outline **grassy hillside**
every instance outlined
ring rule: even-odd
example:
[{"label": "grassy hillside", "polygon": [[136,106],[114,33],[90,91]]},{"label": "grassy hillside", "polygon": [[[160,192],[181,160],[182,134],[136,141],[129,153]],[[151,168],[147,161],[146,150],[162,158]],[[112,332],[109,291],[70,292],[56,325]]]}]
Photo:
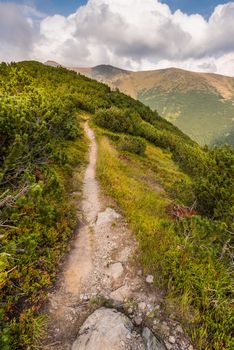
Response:
[{"label": "grassy hillside", "polygon": [[[233,124],[232,117],[234,114],[234,106],[232,100],[225,100],[220,96],[213,92],[205,91],[191,90],[187,92],[181,92],[176,90],[165,93],[158,88],[154,88],[149,90],[139,92],[138,97],[142,102],[154,109],[158,110],[160,114],[165,116],[165,118],[173,123],[195,140],[201,144],[213,144],[222,137],[229,134]],[[234,140],[230,140],[231,144],[234,144]]]},{"label": "grassy hillside", "polygon": [[231,294],[233,294],[231,272],[232,261],[233,227],[232,221],[233,213],[233,186],[232,181],[234,166],[234,154],[230,148],[201,149],[197,144],[185,140],[165,129],[158,129],[156,123],[140,119],[135,113],[113,107],[108,110],[104,109],[97,111],[94,120],[99,127],[98,132],[100,149],[98,171],[102,186],[110,196],[114,198],[127,218],[139,241],[141,249],[141,258],[147,272],[153,273],[158,284],[167,289],[170,312],[175,312],[177,316],[182,318],[198,349],[230,349],[234,346],[231,331],[233,315]]},{"label": "grassy hillside", "polygon": [[[233,314],[231,306],[232,295],[230,267],[232,257],[230,252],[233,208],[232,184],[233,166],[233,151],[225,146],[211,150],[201,148],[181,131],[141,103],[117,91],[112,92],[109,87],[61,67],[55,68],[35,62],[24,62],[0,66],[0,249],[0,348],[4,350],[40,349],[39,341],[46,323],[40,311],[49,289],[55,280],[56,272],[76,224],[72,192],[81,189],[82,172],[86,161],[87,143],[82,130],[82,120],[88,116],[96,129],[100,145],[98,172],[103,187],[118,203],[139,239],[142,261],[146,269],[157,276],[156,281],[164,287],[173,303],[174,312],[184,320],[199,349],[232,349],[233,344],[230,336]],[[196,215],[174,216],[173,208],[189,210],[186,206],[196,206]]]},{"label": "grassy hillside", "polygon": [[231,336],[233,316],[231,296],[232,292],[229,258],[225,259],[222,255],[224,241],[229,240],[221,223],[211,221],[198,215],[191,217],[187,216],[175,221],[168,213],[168,206],[171,202],[182,204],[191,201],[189,190],[192,181],[175,165],[171,158],[171,153],[164,151],[148,143],[144,157],[130,152],[121,150],[116,142],[105,133],[99,130],[99,152],[98,173],[101,183],[107,194],[114,198],[128,220],[130,226],[135,233],[140,246],[140,259],[146,273],[153,273],[157,285],[162,286],[167,290],[167,296],[166,311],[177,320],[179,319],[190,336],[198,349],[233,349],[233,340]]},{"label": "grassy hillside", "polygon": [[91,77],[97,80],[105,82],[113,88],[117,88],[121,91],[139,100],[145,104],[158,111],[160,115],[169,120],[201,145],[227,142],[234,145],[234,139],[230,137],[230,131],[233,127],[234,119],[234,78],[227,77],[219,75],[191,72],[179,69],[169,69],[141,72],[133,72],[121,70],[110,66],[103,65],[92,68],[75,68],[76,71]]}]

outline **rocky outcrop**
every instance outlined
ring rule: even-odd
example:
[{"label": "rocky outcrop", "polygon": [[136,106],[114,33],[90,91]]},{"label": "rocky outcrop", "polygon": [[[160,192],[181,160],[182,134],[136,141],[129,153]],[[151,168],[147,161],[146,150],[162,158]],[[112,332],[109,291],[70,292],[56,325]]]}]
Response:
[{"label": "rocky outcrop", "polygon": [[71,350],[116,350],[135,349],[144,350],[145,348],[142,340],[133,330],[133,325],[129,318],[123,314],[113,309],[104,308],[100,308],[90,315],[80,329],[78,339],[74,343]]}]

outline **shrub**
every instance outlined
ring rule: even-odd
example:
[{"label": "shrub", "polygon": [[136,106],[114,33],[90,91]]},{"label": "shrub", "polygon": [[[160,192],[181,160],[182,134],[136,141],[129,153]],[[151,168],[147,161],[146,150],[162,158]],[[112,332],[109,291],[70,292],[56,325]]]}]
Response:
[{"label": "shrub", "polygon": [[137,113],[132,113],[130,110],[126,109],[120,109],[116,107],[112,107],[108,109],[102,109],[98,110],[95,116],[95,122],[98,126],[109,129],[110,130],[114,132],[121,132],[126,133],[133,134],[136,128],[136,125],[140,118]]},{"label": "shrub", "polygon": [[146,148],[146,144],[145,140],[139,137],[127,136],[127,135],[121,137],[118,142],[118,146],[120,150],[126,151],[140,155],[144,155]]}]

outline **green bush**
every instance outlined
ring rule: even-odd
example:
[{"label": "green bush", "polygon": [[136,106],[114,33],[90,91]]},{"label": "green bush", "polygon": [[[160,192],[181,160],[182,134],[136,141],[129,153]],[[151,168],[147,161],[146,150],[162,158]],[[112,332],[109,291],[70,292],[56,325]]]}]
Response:
[{"label": "green bush", "polygon": [[38,81],[33,75],[26,72],[24,68],[14,64],[9,65],[1,64],[0,70],[0,220],[0,348],[6,350],[30,350],[36,348],[43,329],[43,317],[39,315],[40,305],[46,294],[46,290],[53,282],[58,264],[67,247],[67,243],[75,225],[75,214],[73,206],[69,200],[65,186],[72,173],[67,170],[71,164],[75,167],[84,160],[84,150],[81,154],[81,159],[74,160],[68,151],[70,145],[82,139],[82,134],[76,114],[76,101],[68,92],[68,85],[65,93],[61,94],[61,84],[56,85],[57,73],[50,72],[47,80],[45,76],[41,75],[45,66],[33,67],[38,69]]},{"label": "green bush", "polygon": [[139,137],[127,136],[127,135],[121,137],[118,142],[118,146],[120,150],[126,151],[140,155],[144,155],[146,148],[146,144],[145,140]]},{"label": "green bush", "polygon": [[138,121],[139,123],[140,118],[137,113],[132,113],[132,111],[127,109],[122,109],[115,107],[110,107],[112,108],[98,110],[95,116],[95,122],[98,126],[109,129],[113,132],[126,133],[133,134],[136,129],[136,125]]}]

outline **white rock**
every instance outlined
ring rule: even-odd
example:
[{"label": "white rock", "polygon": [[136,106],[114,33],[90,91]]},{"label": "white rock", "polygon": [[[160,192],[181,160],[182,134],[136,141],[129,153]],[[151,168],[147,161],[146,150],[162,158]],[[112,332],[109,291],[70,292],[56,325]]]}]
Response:
[{"label": "white rock", "polygon": [[133,329],[133,325],[129,319],[124,315],[112,309],[100,308],[90,315],[82,326],[80,330],[78,339],[74,342],[72,346],[72,350],[123,350],[123,347],[129,336],[132,329]]},{"label": "white rock", "polygon": [[176,332],[181,333],[182,335],[183,331],[183,330],[181,326],[179,324],[176,328]]},{"label": "white rock", "polygon": [[121,261],[122,262],[126,262],[128,259],[131,253],[131,248],[129,247],[124,247],[124,249],[120,251],[119,252],[117,256],[117,260]]},{"label": "white rock", "polygon": [[189,350],[194,350],[194,348],[191,344],[188,349]]},{"label": "white rock", "polygon": [[148,275],[146,278],[146,282],[150,284],[152,284],[154,281],[154,279],[153,275]]},{"label": "white rock", "polygon": [[142,319],[140,316],[136,316],[135,318],[134,316],[134,321],[136,324],[136,325],[140,326],[141,325],[143,320]]},{"label": "white rock", "polygon": [[168,335],[169,335],[170,328],[165,324],[163,323],[161,326],[161,330],[163,334]]},{"label": "white rock", "polygon": [[90,299],[88,294],[80,294],[80,300],[82,301],[86,301]]},{"label": "white rock", "polygon": [[169,341],[171,344],[175,344],[176,340],[174,336],[169,336]]},{"label": "white rock", "polygon": [[131,292],[128,286],[125,285],[121,287],[110,293],[110,298],[116,301],[123,301],[130,296],[130,292]]},{"label": "white rock", "polygon": [[122,265],[119,261],[118,263],[111,264],[108,269],[108,275],[115,281],[119,279],[122,275],[124,270]]},{"label": "white rock", "polygon": [[168,342],[165,342],[167,349],[168,350],[172,350],[173,349],[173,345]]},{"label": "white rock", "polygon": [[138,304],[138,308],[140,311],[144,311],[146,308],[146,303],[145,302],[141,302]]},{"label": "white rock", "polygon": [[98,214],[98,217],[96,222],[96,226],[107,225],[105,224],[111,223],[115,220],[121,218],[121,215],[119,214],[114,210],[110,208],[108,208],[103,212]]}]

